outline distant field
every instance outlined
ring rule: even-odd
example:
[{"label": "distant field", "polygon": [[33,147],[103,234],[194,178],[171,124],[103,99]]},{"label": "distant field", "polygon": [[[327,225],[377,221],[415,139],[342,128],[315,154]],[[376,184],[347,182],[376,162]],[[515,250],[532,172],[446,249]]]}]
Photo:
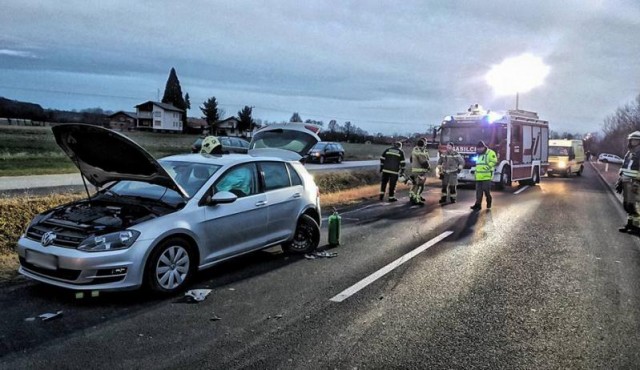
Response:
[{"label": "distant field", "polygon": [[[77,172],[76,168],[56,144],[50,127],[0,126],[0,176],[11,176],[68,173]],[[141,132],[122,132],[157,158],[169,155],[188,152],[192,143],[199,135],[168,134]],[[343,143],[346,153],[345,160],[358,160],[377,159],[386,147],[385,145]]]}]

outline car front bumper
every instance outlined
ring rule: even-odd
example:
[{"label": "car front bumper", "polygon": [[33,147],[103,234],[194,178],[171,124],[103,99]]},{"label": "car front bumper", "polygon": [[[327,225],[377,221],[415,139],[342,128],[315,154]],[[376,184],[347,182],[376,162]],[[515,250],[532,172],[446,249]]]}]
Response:
[{"label": "car front bumper", "polygon": [[150,246],[150,241],[138,240],[130,248],[106,252],[85,252],[72,248],[53,246],[43,247],[41,243],[22,236],[18,242],[18,253],[20,261],[19,273],[32,279],[48,284],[74,290],[126,290],[139,288],[143,282],[146,251]]}]

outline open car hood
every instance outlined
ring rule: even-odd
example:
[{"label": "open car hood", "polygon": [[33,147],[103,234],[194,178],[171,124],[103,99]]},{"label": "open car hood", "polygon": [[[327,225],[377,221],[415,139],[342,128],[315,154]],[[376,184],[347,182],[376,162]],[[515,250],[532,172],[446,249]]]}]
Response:
[{"label": "open car hood", "polygon": [[140,181],[158,185],[174,190],[186,198],[189,197],[186,193],[154,158],[135,142],[123,135],[105,128],[84,124],[62,124],[51,127],[57,143],[77,167],[85,178],[93,185],[99,187],[112,181],[127,180]]}]

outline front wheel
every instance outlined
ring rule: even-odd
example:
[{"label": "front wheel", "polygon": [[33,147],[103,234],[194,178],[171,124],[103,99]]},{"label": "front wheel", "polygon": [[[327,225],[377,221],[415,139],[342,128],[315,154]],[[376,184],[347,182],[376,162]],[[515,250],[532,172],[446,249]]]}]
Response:
[{"label": "front wheel", "polygon": [[538,167],[535,167],[532,179],[532,185],[536,185],[536,184],[540,183],[540,175]]},{"label": "front wheel", "polygon": [[339,155],[337,159],[337,163],[342,163],[343,159],[343,156],[341,155]]},{"label": "front wheel", "polygon": [[286,252],[293,253],[309,253],[316,249],[320,241],[320,228],[317,222],[309,215],[303,214],[298,221],[294,235],[292,240],[282,244],[283,248]]},{"label": "front wheel", "polygon": [[581,164],[579,171],[575,174],[578,176],[582,176],[583,170],[584,168]]},{"label": "front wheel", "polygon": [[509,167],[505,166],[502,170],[500,177],[500,182],[496,185],[499,185],[496,187],[500,190],[504,190],[506,186],[507,187],[511,187],[511,179],[510,174]]},{"label": "front wheel", "polygon": [[145,276],[148,286],[153,292],[164,294],[170,294],[175,293],[183,289],[191,279],[194,273],[196,264],[190,244],[181,238],[171,238],[164,241],[155,248],[149,257],[146,265]]},{"label": "front wheel", "polygon": [[324,156],[320,156],[319,158],[319,162],[320,164],[324,164],[325,160],[325,157]]}]

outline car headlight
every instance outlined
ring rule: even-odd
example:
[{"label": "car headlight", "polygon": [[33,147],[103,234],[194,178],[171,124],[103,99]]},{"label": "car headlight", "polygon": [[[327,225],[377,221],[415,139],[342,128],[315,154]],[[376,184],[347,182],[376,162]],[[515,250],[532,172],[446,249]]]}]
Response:
[{"label": "car headlight", "polygon": [[558,163],[558,167],[561,168],[565,168],[566,166],[566,162],[561,161]]},{"label": "car headlight", "polygon": [[98,252],[116,250],[129,248],[135,241],[140,234],[138,231],[132,230],[126,230],[93,237],[87,239],[80,244],[77,249],[80,250],[90,252]]}]

